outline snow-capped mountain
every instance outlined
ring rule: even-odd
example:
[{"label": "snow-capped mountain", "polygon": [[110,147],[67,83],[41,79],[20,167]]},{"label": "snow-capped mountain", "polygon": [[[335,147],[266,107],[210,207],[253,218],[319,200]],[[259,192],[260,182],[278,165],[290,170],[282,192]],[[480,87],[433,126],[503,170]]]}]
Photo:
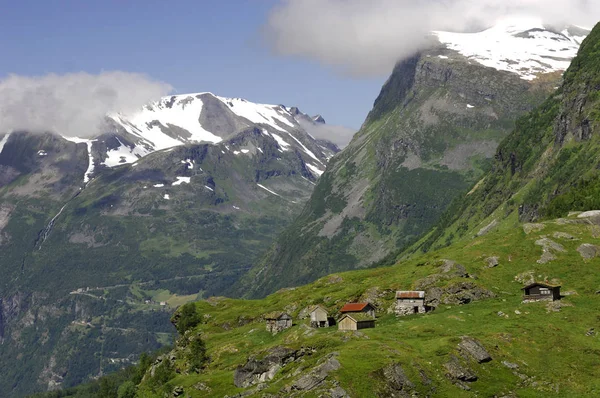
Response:
[{"label": "snow-capped mountain", "polygon": [[[186,144],[201,143],[218,144],[249,127],[259,127],[265,134],[275,141],[280,151],[297,151],[305,159],[308,169],[317,176],[323,173],[327,162],[339,149],[329,142],[315,139],[299,122],[324,123],[321,116],[313,118],[301,112],[296,107],[288,108],[282,105],[257,104],[244,99],[219,97],[211,93],[196,93],[169,96],[146,105],[133,114],[116,113],[107,116],[108,133],[93,139],[65,138],[71,141],[87,143],[91,162],[84,181],[87,182],[93,173],[95,167],[102,166],[111,167],[134,162],[150,153]],[[222,150],[229,150],[228,146],[224,145]]]},{"label": "snow-capped mountain", "polygon": [[485,66],[518,74],[523,80],[534,80],[539,74],[566,70],[584,38],[589,34],[589,30],[573,26],[567,26],[557,29],[544,25],[540,19],[532,18],[509,18],[500,21],[494,26],[484,31],[473,33],[459,33],[439,31],[433,32],[440,42],[448,48]]}]

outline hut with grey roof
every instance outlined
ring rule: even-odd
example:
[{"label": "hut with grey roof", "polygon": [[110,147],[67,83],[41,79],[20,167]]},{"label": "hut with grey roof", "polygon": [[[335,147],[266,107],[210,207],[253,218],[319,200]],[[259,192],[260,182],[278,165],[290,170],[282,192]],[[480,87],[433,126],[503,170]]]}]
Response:
[{"label": "hut with grey roof", "polygon": [[396,291],[396,303],[394,312],[399,316],[403,316],[413,314],[421,313],[425,313],[427,309],[425,302],[425,291]]},{"label": "hut with grey roof", "polygon": [[271,312],[273,313],[266,314],[264,318],[266,322],[266,330],[274,334],[282,331],[292,326],[292,317],[288,314],[284,312]]}]

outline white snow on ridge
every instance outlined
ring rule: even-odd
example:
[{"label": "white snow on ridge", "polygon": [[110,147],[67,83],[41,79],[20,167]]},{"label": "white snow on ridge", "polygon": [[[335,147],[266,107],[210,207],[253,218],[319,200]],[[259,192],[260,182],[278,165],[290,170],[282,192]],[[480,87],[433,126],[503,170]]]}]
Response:
[{"label": "white snow on ridge", "polygon": [[[225,104],[237,115],[245,118],[254,123],[259,123],[266,124],[280,131],[287,131],[277,124],[278,122],[291,127],[297,127],[280,113],[276,111],[281,111],[285,108],[276,105],[258,104],[254,103],[238,98],[228,98],[215,96]],[[291,118],[291,115],[287,109],[284,110]]]},{"label": "white snow on ridge", "polygon": [[190,159],[186,159],[181,161],[182,164],[186,164],[189,169],[193,169],[194,167],[193,161]]},{"label": "white snow on ridge", "polygon": [[[121,117],[112,117],[131,133],[142,137],[152,142],[157,150],[183,144],[185,142],[199,142],[203,141],[215,143],[220,142],[221,138],[204,129],[199,122],[199,118],[203,107],[203,103],[201,99],[197,98],[197,94],[192,94],[188,95],[172,96],[162,98],[161,100],[143,107],[141,111],[127,117],[129,123],[125,123]],[[190,133],[191,137],[181,137],[181,140],[177,140],[163,133],[160,127],[157,123],[165,127],[171,125],[176,126]],[[133,126],[138,132],[131,131]]]},{"label": "white snow on ridge", "polygon": [[113,167],[124,164],[133,163],[137,161],[140,158],[148,153],[143,148],[139,146],[135,146],[131,148],[125,145],[117,138],[117,141],[119,141],[120,146],[114,149],[107,151],[107,158],[101,163],[109,167]]},{"label": "white snow on ridge", "polygon": [[285,141],[282,137],[274,133],[269,134],[275,139],[277,143],[280,147],[282,151],[286,151],[289,150],[290,144]]},{"label": "white snow on ridge", "polygon": [[559,33],[547,30],[542,23],[541,19],[531,18],[509,18],[499,22],[493,27],[484,31],[475,33],[458,33],[437,31],[433,32],[438,38],[441,43],[467,57],[472,59],[485,66],[518,74],[523,80],[534,80],[538,74],[566,70],[572,60],[576,55],[582,40],[586,37],[573,35],[566,29]]},{"label": "white snow on ridge", "polygon": [[191,177],[181,177],[177,176],[176,179],[178,180],[174,182],[173,181],[172,186],[176,186],[182,184],[182,183],[186,183],[189,184],[191,180]]},{"label": "white snow on ridge", "polygon": [[90,179],[90,174],[92,174],[94,170],[94,162],[92,154],[92,143],[97,140],[94,140],[87,139],[76,137],[61,136],[68,141],[76,143],[85,143],[87,147],[89,161],[87,170],[84,174],[84,181],[83,179],[84,184],[88,183]]},{"label": "white snow on ridge", "polygon": [[289,136],[293,139],[302,147],[305,152],[306,153],[318,162],[322,164],[322,162],[315,156],[313,152],[312,152],[301,143],[303,142],[300,141],[290,133],[288,131]]},{"label": "white snow on ridge", "polygon": [[281,195],[260,184],[257,183],[258,186],[263,189],[277,196],[281,197]]},{"label": "white snow on ridge", "polygon": [[324,172],[325,171],[321,170],[315,166],[311,164],[307,163],[306,164],[307,168],[312,172],[316,174],[318,175],[316,176],[321,176]]},{"label": "white snow on ridge", "polygon": [[94,170],[94,162],[92,154],[92,143],[93,141],[88,140],[86,143],[88,152],[88,156],[89,160],[88,167],[84,175],[84,181],[82,182],[86,183],[89,182],[90,178],[90,174],[92,174]]},{"label": "white snow on ridge", "polygon": [[9,138],[11,134],[12,133],[6,133],[0,142],[0,153],[2,153],[2,151]]}]

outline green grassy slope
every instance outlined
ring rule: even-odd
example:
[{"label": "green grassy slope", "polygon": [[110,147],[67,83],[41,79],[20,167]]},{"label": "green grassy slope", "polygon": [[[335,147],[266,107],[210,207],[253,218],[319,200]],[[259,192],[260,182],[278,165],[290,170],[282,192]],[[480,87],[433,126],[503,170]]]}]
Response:
[{"label": "green grassy slope", "polygon": [[[573,216],[567,220],[547,221],[528,234],[521,228],[496,232],[428,254],[392,267],[344,273],[328,276],[306,286],[282,291],[260,300],[241,300],[215,298],[195,303],[203,323],[186,333],[186,339],[199,333],[206,344],[210,362],[200,374],[189,372],[184,338],[170,355],[174,372],[159,384],[148,373],[138,389],[138,396],[159,397],[179,386],[191,397],[233,395],[247,390],[248,396],[293,395],[287,388],[333,353],[342,366],[328,375],[324,384],[299,396],[320,396],[338,384],[350,397],[385,396],[386,379],[378,376],[381,369],[392,363],[399,363],[419,394],[439,396],[506,396],[535,397],[541,394],[564,397],[592,396],[600,393],[598,337],[591,329],[599,326],[597,313],[600,283],[600,257],[584,260],[577,250],[582,243],[600,245],[598,220],[582,219]],[[453,260],[464,266],[470,277],[454,277],[436,282],[428,290],[437,287],[447,289],[438,308],[427,314],[397,318],[386,310],[393,304],[394,290],[413,288],[427,277],[438,273],[444,259]],[[376,303],[379,310],[376,328],[352,332],[340,332],[336,327],[314,330],[308,328],[308,319],[298,319],[308,306],[320,303],[334,314],[346,301],[368,300]],[[277,345],[297,350],[310,348],[312,353],[284,366],[259,390],[234,387],[234,371],[250,357],[260,358]],[[561,284],[565,297],[552,307],[545,302],[523,304],[520,288],[530,278]],[[472,390],[465,391],[448,378],[444,366],[454,354],[479,377],[477,381],[464,383]],[[457,353],[457,345],[465,335],[478,339],[492,357],[492,361],[480,364]],[[294,316],[294,327],[274,336],[264,330],[263,314],[282,309]],[[465,303],[465,292],[455,293],[449,288],[467,282],[493,292],[494,297]],[[564,247],[565,252],[554,252],[556,259],[544,264],[537,263],[543,249],[535,243],[545,236]],[[499,257],[499,266],[488,268],[486,259],[491,256]],[[516,369],[507,368],[503,361],[518,365]]]}]

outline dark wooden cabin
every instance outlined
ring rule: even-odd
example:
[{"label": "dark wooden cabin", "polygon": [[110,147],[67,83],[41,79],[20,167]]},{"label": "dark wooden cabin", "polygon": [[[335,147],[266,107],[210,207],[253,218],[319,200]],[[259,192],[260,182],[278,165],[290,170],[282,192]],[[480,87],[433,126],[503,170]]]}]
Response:
[{"label": "dark wooden cabin", "polygon": [[522,288],[523,292],[523,299],[532,301],[541,300],[550,300],[552,301],[561,299],[560,290],[561,286],[546,284],[548,283],[534,282]]}]

